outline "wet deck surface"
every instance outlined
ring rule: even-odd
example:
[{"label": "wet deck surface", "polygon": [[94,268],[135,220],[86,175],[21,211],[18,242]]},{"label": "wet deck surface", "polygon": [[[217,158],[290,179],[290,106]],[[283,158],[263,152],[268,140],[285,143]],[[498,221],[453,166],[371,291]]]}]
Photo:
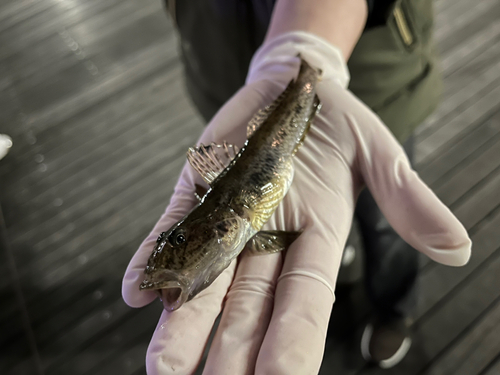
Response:
[{"label": "wet deck surface", "polygon": [[[144,374],[144,354],[161,309],[158,303],[139,310],[129,309],[120,298],[121,277],[131,256],[163,211],[183,162],[185,150],[194,143],[204,125],[185,96],[173,27],[158,1],[110,0],[65,1],[47,0],[5,0],[0,3],[0,133],[7,133],[14,139],[14,148],[0,163],[0,198],[4,219],[1,232],[0,267],[3,277],[0,281],[0,374]],[[362,303],[350,312],[348,300],[363,301],[360,287],[339,291],[333,317],[339,320],[347,311],[352,319],[328,339],[322,374],[433,374],[500,375],[500,6],[497,0],[440,0],[436,2],[437,14],[436,36],[442,55],[446,89],[439,109],[417,132],[417,170],[466,226],[474,241],[473,256],[466,268],[448,268],[422,259],[420,301],[414,326],[414,344],[405,360],[391,371],[371,368],[360,359],[359,340],[368,309]]]}]

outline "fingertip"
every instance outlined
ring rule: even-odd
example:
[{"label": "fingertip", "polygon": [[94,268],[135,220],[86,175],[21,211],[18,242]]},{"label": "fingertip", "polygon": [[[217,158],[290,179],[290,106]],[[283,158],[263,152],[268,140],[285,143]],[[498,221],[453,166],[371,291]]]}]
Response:
[{"label": "fingertip", "polygon": [[144,279],[144,271],[149,257],[154,246],[159,229],[155,228],[150,236],[146,238],[132,258],[125,272],[122,283],[122,296],[126,304],[134,308],[142,307],[152,302],[157,296],[153,291],[145,290],[142,291],[138,288]]},{"label": "fingertip", "polygon": [[146,290],[143,291],[139,290],[139,286],[142,281],[144,273],[143,271],[139,273],[135,270],[127,270],[122,283],[122,297],[125,303],[129,306],[133,308],[139,308],[144,306],[150,303],[155,300],[157,296],[154,292]]},{"label": "fingertip", "polygon": [[450,266],[459,267],[466,265],[470,261],[471,253],[472,241],[467,235],[463,240],[451,246],[441,247],[442,248],[428,246],[426,253],[433,260],[439,263]]},{"label": "fingertip", "polygon": [[[162,349],[153,339],[148,347],[146,355],[146,371],[148,375],[165,375],[175,373],[178,364],[171,361],[167,364],[162,353]],[[161,324],[163,316],[160,320],[159,327]]]}]

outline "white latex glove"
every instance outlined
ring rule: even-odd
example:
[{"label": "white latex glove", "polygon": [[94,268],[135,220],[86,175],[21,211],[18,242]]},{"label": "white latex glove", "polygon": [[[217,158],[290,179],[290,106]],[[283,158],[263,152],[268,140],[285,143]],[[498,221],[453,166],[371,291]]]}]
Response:
[{"label": "white latex glove", "polygon": [[[200,360],[215,319],[224,305],[224,312],[203,373],[221,375],[260,374],[317,374],[322,359],[327,328],[334,299],[334,289],[344,246],[350,227],[357,196],[363,184],[367,185],[387,219],[404,240],[412,246],[440,263],[457,266],[465,264],[469,260],[471,243],[463,226],[412,170],[402,148],[376,115],[347,90],[348,74],[340,52],[333,46],[309,34],[297,32],[283,35],[269,42],[260,49],[253,59],[246,85],[228,101],[209,124],[200,139],[203,144],[228,142],[241,146],[245,140],[247,123],[256,111],[273,101],[284,89],[289,80],[297,75],[299,66],[298,53],[313,66],[322,69],[323,77],[316,90],[323,105],[294,160],[295,176],[290,190],[264,229],[273,230],[304,231],[285,253],[259,256],[241,256],[208,288],[174,313],[163,312],[148,349],[147,362],[148,374],[192,374]],[[160,232],[168,229],[195,205],[194,183],[203,184],[202,178],[186,163],[166,212],[130,262],[123,281],[123,298],[132,307],[145,306],[156,298],[155,292],[139,291],[146,263]]]}]

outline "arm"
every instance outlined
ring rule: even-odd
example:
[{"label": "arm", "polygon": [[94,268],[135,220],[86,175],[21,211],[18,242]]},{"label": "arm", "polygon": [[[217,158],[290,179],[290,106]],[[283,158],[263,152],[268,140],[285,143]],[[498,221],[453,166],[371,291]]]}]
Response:
[{"label": "arm", "polygon": [[275,6],[269,28],[265,38],[265,42],[274,38],[281,34],[293,31],[304,31],[315,35],[324,39],[340,49],[346,61],[347,61],[359,38],[364,28],[367,16],[367,7],[366,0],[278,0]]}]

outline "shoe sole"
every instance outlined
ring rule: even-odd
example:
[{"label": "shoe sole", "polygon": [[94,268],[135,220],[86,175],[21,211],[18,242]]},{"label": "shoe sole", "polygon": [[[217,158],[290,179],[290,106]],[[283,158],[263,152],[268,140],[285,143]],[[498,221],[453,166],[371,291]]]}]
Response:
[{"label": "shoe sole", "polygon": [[[379,367],[383,369],[387,369],[393,367],[399,363],[405,356],[409,350],[411,346],[412,341],[410,337],[406,337],[403,341],[401,345],[394,355],[387,359],[381,361],[377,363]],[[372,362],[373,360],[369,351],[369,345],[373,331],[373,326],[369,323],[365,328],[362,336],[361,343],[361,353],[364,359],[368,362]]]}]

